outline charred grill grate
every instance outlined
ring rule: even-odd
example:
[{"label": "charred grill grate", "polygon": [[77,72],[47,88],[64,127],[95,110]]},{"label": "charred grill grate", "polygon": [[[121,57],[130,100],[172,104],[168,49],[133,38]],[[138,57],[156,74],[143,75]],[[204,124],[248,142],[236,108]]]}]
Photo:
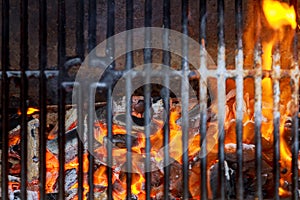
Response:
[{"label": "charred grill grate", "polygon": [[[66,97],[68,88],[75,87],[80,91],[80,85],[65,80],[67,58],[66,47],[66,1],[57,1],[57,70],[48,70],[48,44],[47,24],[49,20],[47,13],[47,0],[39,0],[39,33],[38,64],[39,68],[35,70],[29,69],[28,18],[28,0],[20,0],[20,70],[11,70],[10,65],[11,34],[10,27],[12,19],[10,12],[11,8],[11,0],[2,0],[2,49],[1,54],[2,122],[1,195],[3,199],[8,199],[9,195],[8,184],[9,165],[8,160],[8,143],[9,123],[10,79],[15,77],[20,78],[20,103],[21,113],[27,113],[28,85],[28,77],[36,77],[39,81],[39,107],[40,111],[39,144],[39,157],[40,161],[39,172],[39,199],[65,199],[65,172],[63,163],[65,163],[65,133]],[[219,150],[218,155],[219,198],[227,199],[225,167],[224,136],[225,101],[226,97],[225,89],[226,79],[233,78],[236,82],[236,134],[237,155],[236,192],[236,199],[243,199],[244,192],[243,161],[242,125],[243,115],[243,84],[239,84],[247,77],[253,77],[255,84],[255,132],[256,188],[256,195],[258,199],[263,199],[262,183],[262,142],[261,138],[262,104],[262,77],[267,76],[272,77],[274,94],[274,150],[274,199],[279,199],[280,166],[278,164],[280,159],[279,144],[279,103],[280,99],[279,80],[283,77],[290,77],[293,90],[292,97],[295,103],[299,101],[299,74],[297,44],[296,35],[293,44],[293,53],[294,65],[292,70],[280,69],[277,63],[272,72],[262,70],[261,62],[261,43],[256,44],[254,60],[255,69],[243,69],[243,17],[242,0],[235,0],[235,25],[236,41],[235,70],[226,69],[225,53],[224,10],[224,0],[217,0],[218,24],[217,32],[218,44],[217,69],[207,69],[201,66],[202,74],[208,75],[199,79],[200,120],[201,148],[201,155],[207,155],[206,142],[208,95],[206,81],[208,77],[217,77],[218,107]],[[46,142],[47,138],[45,134],[47,127],[47,82],[50,77],[58,77],[58,93],[57,97],[59,126],[58,131],[59,163],[58,194],[45,194],[46,172]],[[76,0],[76,55],[82,60],[85,55],[85,26],[84,22],[85,8],[87,6],[88,14],[87,33],[88,37],[87,46],[89,52],[97,45],[97,0],[90,0],[86,2],[82,0]],[[298,171],[299,138],[298,125],[298,116],[296,112],[292,119],[292,199],[298,199],[299,182]],[[25,114],[21,116],[21,184],[20,199],[27,199],[27,163],[27,126],[28,120]],[[205,53],[207,33],[207,4],[206,0],[200,0],[199,39],[201,47],[199,54],[202,66],[207,66],[207,58]],[[112,141],[112,95],[114,78],[109,78],[92,86],[106,91],[107,113],[106,117],[107,125],[107,139]],[[182,112],[183,150],[188,148],[188,114],[189,92],[184,90],[181,94],[182,98]],[[78,199],[84,199],[84,188],[83,161],[84,147],[82,143],[78,141]],[[106,37],[109,38],[115,34],[115,26],[116,2],[112,0],[107,0],[107,20]],[[182,199],[189,199],[189,162],[188,153],[184,152],[182,158],[183,190]],[[201,199],[208,199],[207,176],[207,156],[201,156],[200,168],[201,176]],[[88,148],[92,149],[94,142],[93,134],[94,122],[93,114],[94,97],[90,94],[89,98],[88,131]],[[126,55],[126,69],[121,72],[115,69],[114,61],[109,67],[108,74],[117,79],[124,72],[134,67],[133,53],[129,51]],[[89,153],[88,182],[89,188],[88,199],[94,199],[94,187],[93,178],[95,161],[93,155]],[[131,30],[134,26],[134,0],[126,0],[126,30]],[[188,35],[188,1],[182,0],[181,21],[182,33]],[[181,73],[188,78],[189,71],[187,42],[183,37],[182,44],[183,55]],[[144,27],[152,27],[152,0],[145,0],[144,15]],[[171,28],[170,0],[163,0],[163,27]],[[78,132],[83,132],[84,126],[82,96],[79,94],[77,111],[78,121]],[[170,166],[166,165],[164,169],[164,198],[168,200],[170,181],[169,183]],[[107,167],[108,186],[107,191],[107,199],[113,199],[112,168]],[[127,161],[126,167],[130,172],[132,156],[131,152],[132,138],[127,135],[126,142],[128,152],[126,156]],[[145,172],[145,191],[147,199],[151,199],[151,172]],[[165,123],[163,130],[164,136],[163,141],[164,147],[170,142],[170,123]],[[131,190],[132,174],[126,172],[127,200],[132,198]],[[126,105],[131,105],[132,83],[128,79],[126,90]],[[143,53],[145,65],[152,62],[152,52],[150,48],[145,48]],[[115,44],[112,42],[107,44],[106,56],[110,59],[114,57]],[[170,94],[168,90],[163,96],[164,108],[170,112],[169,103]],[[150,86],[145,86],[145,104],[147,108],[150,104]],[[170,67],[170,52],[163,51],[163,64]],[[146,153],[150,152],[150,129],[146,128]],[[170,163],[169,148],[164,148],[164,163]],[[108,142],[108,167],[112,162],[112,147]],[[128,35],[125,43],[128,48],[132,49],[132,35]],[[145,169],[151,169],[151,163],[148,153],[145,159]],[[126,106],[126,118],[131,119],[131,106]],[[131,133],[132,127],[130,119],[126,123],[126,131]],[[146,33],[145,40],[146,45],[151,41],[151,33]],[[164,85],[169,86],[171,77],[165,76]],[[291,0],[290,3],[297,9],[297,0]],[[165,31],[163,37],[168,38],[169,32]],[[280,53],[277,49],[274,54],[278,57]],[[169,44],[164,42],[167,49]],[[167,122],[170,116],[166,116]],[[146,109],[146,113],[151,111]]]}]

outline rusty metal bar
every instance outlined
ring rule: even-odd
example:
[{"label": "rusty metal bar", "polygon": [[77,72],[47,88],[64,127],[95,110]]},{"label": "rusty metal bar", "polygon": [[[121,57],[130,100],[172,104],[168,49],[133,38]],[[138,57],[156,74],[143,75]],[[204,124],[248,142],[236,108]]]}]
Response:
[{"label": "rusty metal bar", "polygon": [[21,158],[21,199],[27,199],[27,152],[28,148],[27,143],[27,114],[28,84],[28,78],[26,75],[26,71],[28,68],[29,61],[28,58],[28,0],[22,0],[20,6],[21,13],[20,14],[21,29],[20,57],[21,80],[21,90],[20,94],[21,98],[21,106],[20,104],[21,110],[21,139],[20,146],[22,150],[20,154]]},{"label": "rusty metal bar", "polygon": [[9,103],[9,80],[6,73],[9,68],[10,64],[9,60],[10,58],[9,51],[9,15],[10,7],[9,0],[2,0],[2,32],[1,61],[2,69],[1,92],[1,100],[2,118],[1,122],[2,127],[1,132],[2,130],[2,141],[1,139],[2,144],[1,165],[1,197],[4,199],[8,199],[9,196],[8,191],[8,174],[9,170],[8,159],[8,138],[9,132],[8,117],[9,113],[8,109]]},{"label": "rusty metal bar", "polygon": [[235,14],[236,28],[235,26],[236,32],[236,53],[235,60],[236,70],[239,72],[236,78],[236,115],[236,131],[237,137],[236,135],[237,153],[237,187],[237,199],[243,199],[244,192],[243,185],[243,147],[242,149],[243,141],[243,83],[243,77],[242,73],[243,69],[243,50],[242,35],[243,31],[242,27],[243,23],[242,8],[242,0],[235,0]]},{"label": "rusty metal bar", "polygon": [[[297,27],[294,33],[293,44],[293,62],[292,60],[293,71],[291,76],[293,85],[292,86],[292,98],[297,109],[294,110],[296,110],[292,117],[292,146],[291,148],[292,154],[292,197],[290,197],[294,200],[298,200],[299,198],[299,171],[298,173],[299,167],[298,161],[299,155],[299,120],[298,116],[299,110],[299,73],[298,52],[298,36],[297,34],[299,30],[299,27]],[[298,1],[296,0],[291,0],[290,3],[294,7],[295,11],[297,11],[298,5]],[[296,13],[296,22],[298,23],[299,18],[297,12]]]},{"label": "rusty metal bar", "polygon": [[220,197],[218,198],[225,199],[226,197],[225,172],[225,167],[224,160],[225,162],[224,147],[224,137],[225,131],[224,132],[225,109],[225,101],[226,97],[225,90],[225,82],[226,78],[224,75],[224,71],[226,71],[225,65],[226,65],[225,57],[225,53],[224,22],[224,0],[218,0],[217,11],[218,9],[218,57],[217,61],[218,71],[218,77],[217,81],[218,87],[218,138],[219,136],[218,143],[218,152],[219,164],[218,168],[219,188]]},{"label": "rusty metal bar", "polygon": [[[294,200],[298,200],[299,198],[299,171],[298,173],[299,167],[298,159],[299,157],[299,120],[298,116],[299,108],[299,73],[298,52],[298,38],[297,33],[299,29],[298,27],[295,31],[295,33],[293,41],[293,63],[295,72],[292,77],[293,83],[293,89],[292,98],[297,108],[295,113],[293,113],[292,124],[292,149],[291,147],[292,153],[292,199]],[[291,4],[293,5],[295,10],[297,11],[297,0],[291,0]],[[298,23],[298,14],[296,19]]]},{"label": "rusty metal bar", "polygon": [[274,75],[272,78],[273,88],[273,121],[274,131],[273,129],[274,138],[273,142],[274,142],[273,164],[274,188],[274,192],[275,194],[274,199],[280,199],[279,195],[280,177],[280,86],[279,82],[280,74],[280,56],[279,47],[275,47],[275,51],[273,57],[272,67]]},{"label": "rusty metal bar", "polygon": [[259,200],[263,199],[262,190],[262,180],[261,176],[262,172],[262,142],[261,133],[262,111],[262,70],[261,45],[260,41],[256,43],[254,58],[255,68],[258,70],[254,80],[255,88],[255,99],[254,112],[255,119],[254,117],[255,123],[255,143],[256,149],[255,147],[256,168],[256,180],[257,178],[256,185],[257,183],[256,191],[256,195]]},{"label": "rusty metal bar", "polygon": [[40,174],[39,179],[40,184],[39,185],[40,199],[45,200],[46,198],[45,183],[46,185],[46,142],[47,138],[46,134],[47,120],[47,107],[46,103],[47,91],[47,82],[46,84],[47,79],[44,73],[47,65],[47,4],[46,0],[39,0],[39,42],[40,40],[39,47],[39,67],[40,71],[39,78],[40,86],[39,91],[40,103],[39,101],[40,107],[40,122],[39,135],[40,133],[39,142],[40,146],[39,151],[39,170]]}]

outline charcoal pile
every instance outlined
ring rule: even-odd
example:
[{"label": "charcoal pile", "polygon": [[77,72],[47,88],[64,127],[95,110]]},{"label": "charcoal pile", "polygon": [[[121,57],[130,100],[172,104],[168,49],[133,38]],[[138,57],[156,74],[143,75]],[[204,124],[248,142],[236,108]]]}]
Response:
[{"label": "charcoal pile", "polygon": [[[87,151],[87,117],[84,118],[84,135],[78,135],[77,109],[68,107],[65,120],[66,139],[65,150],[65,183],[66,199],[77,199],[78,161],[78,142],[84,143],[84,196],[88,196],[88,154],[92,153],[95,159],[94,174],[95,197],[102,199],[107,199],[106,193],[108,185],[107,180],[107,157],[106,144],[111,142],[113,150],[113,160],[111,168],[113,173],[112,183],[114,199],[126,199],[126,161],[127,145],[126,138],[130,136],[132,143],[132,199],[143,199],[145,195],[145,126],[150,126],[151,134],[150,138],[151,146],[150,156],[151,160],[151,199],[163,199],[164,178],[163,139],[164,112],[162,100],[157,100],[151,104],[151,120],[150,124],[144,124],[144,113],[136,105],[140,106],[143,99],[142,97],[133,97],[131,118],[133,126],[130,135],[126,131],[125,98],[113,104],[113,137],[110,141],[107,136],[106,109],[105,103],[97,107],[94,125],[94,137],[93,152]],[[170,199],[181,199],[183,194],[182,183],[182,151],[181,110],[180,99],[172,99],[170,110],[170,140],[169,149],[170,160],[169,195]],[[226,198],[231,199],[237,198],[237,191],[236,184],[238,167],[237,166],[235,122],[234,103],[235,91],[233,90],[227,93],[226,104],[225,141],[225,162]],[[254,199],[256,194],[256,173],[253,113],[251,109],[252,102],[246,93],[245,98],[246,119],[243,123],[243,183],[245,199]],[[200,170],[200,142],[199,125],[200,121],[197,100],[190,100],[189,115],[189,147],[188,151],[189,159],[189,193],[190,199],[200,198],[201,175]],[[47,133],[48,139],[46,145],[46,167],[47,173],[46,192],[49,199],[56,199],[58,192],[59,163],[58,158],[59,153],[58,142],[57,110],[49,107],[48,118],[47,122],[48,129]],[[215,106],[213,103],[208,110],[207,135],[207,178],[208,195],[210,199],[219,199],[218,160],[218,130]],[[34,113],[28,117],[28,175],[28,199],[38,199],[39,159],[39,122],[38,115]],[[10,199],[19,199],[20,189],[20,126],[18,125],[9,132],[9,160],[10,166],[9,177]],[[273,154],[272,141],[263,135],[262,170],[262,189],[264,198],[272,199],[274,194],[273,169]],[[280,197],[289,197],[291,189],[290,166],[284,163],[280,166],[282,181],[281,188],[284,192]]]}]

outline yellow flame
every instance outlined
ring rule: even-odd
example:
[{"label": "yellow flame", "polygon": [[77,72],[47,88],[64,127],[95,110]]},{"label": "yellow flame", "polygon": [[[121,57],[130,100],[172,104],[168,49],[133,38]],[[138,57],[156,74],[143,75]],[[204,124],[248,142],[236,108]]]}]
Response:
[{"label": "yellow flame", "polygon": [[[265,18],[267,22],[273,31],[269,31],[272,38],[267,41],[262,42],[263,55],[262,56],[262,68],[265,70],[272,70],[272,51],[276,43],[281,41],[283,37],[285,27],[289,26],[293,29],[297,28],[296,15],[294,8],[286,3],[272,0],[264,0],[262,5]],[[272,140],[273,126],[273,117],[272,113],[273,101],[272,82],[272,78],[267,77],[262,80],[262,86],[263,94],[262,98],[263,104],[262,112],[264,117],[268,122],[262,124],[266,126],[262,130],[262,134],[264,138]],[[280,141],[280,160],[281,166],[287,168],[289,172],[291,169],[291,153],[288,145],[284,139],[284,123],[283,119],[285,114],[281,110]],[[279,190],[279,195],[283,197],[288,196],[291,194],[289,192],[280,187]],[[289,176],[290,173],[288,173],[284,176]]]},{"label": "yellow flame", "polygon": [[281,187],[279,187],[279,195],[282,197],[289,197],[291,194],[292,193],[286,190]]},{"label": "yellow flame", "polygon": [[[40,110],[32,107],[29,107],[27,110],[27,115],[30,115],[34,113],[39,111]],[[22,114],[20,110],[18,110],[18,115],[21,115]]]},{"label": "yellow flame", "polygon": [[296,19],[296,14],[294,8],[286,3],[272,0],[264,0],[263,3],[263,11],[265,15],[266,19],[269,24],[273,29],[278,30],[282,28],[284,26],[291,26],[294,30],[297,26]]}]

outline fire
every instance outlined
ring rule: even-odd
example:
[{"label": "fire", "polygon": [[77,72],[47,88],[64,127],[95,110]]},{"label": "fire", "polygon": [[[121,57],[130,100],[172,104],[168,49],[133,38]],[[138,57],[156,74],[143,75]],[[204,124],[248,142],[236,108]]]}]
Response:
[{"label": "fire", "polygon": [[[272,54],[273,50],[277,43],[281,41],[283,37],[285,27],[289,26],[293,29],[297,28],[296,15],[294,8],[286,3],[272,0],[264,0],[262,4],[265,17],[268,24],[273,30],[272,38],[268,41],[263,41],[262,44],[263,53],[262,58],[263,70],[272,70]],[[262,85],[263,95],[262,100],[263,102],[262,113],[265,120],[262,123],[262,136],[269,141],[273,141],[273,117],[272,113],[273,103],[272,80],[268,76],[262,80]],[[290,94],[284,94],[280,97],[286,102],[282,102],[285,108],[280,108],[280,113],[281,117],[280,122],[280,149],[281,167],[286,168],[288,171],[285,176],[289,178],[291,170],[291,154],[290,149],[284,138],[284,125],[287,115],[289,107],[286,105],[290,99]],[[280,187],[279,192],[281,196],[285,196],[288,192],[281,188]]]},{"label": "fire", "polygon": [[[29,115],[34,114],[34,113],[39,111],[39,109],[31,107],[28,107],[27,110],[27,115]],[[19,108],[18,113],[18,115],[21,115],[21,112]]]},{"label": "fire", "polygon": [[294,8],[286,3],[272,0],[264,0],[263,3],[263,11],[265,15],[266,19],[271,27],[276,30],[279,30],[283,28],[283,26],[290,25],[294,30],[297,26],[296,19],[296,14]]},{"label": "fire", "polygon": [[[263,51],[262,60],[262,66],[263,70],[271,72],[273,59],[272,61],[273,50],[276,45],[283,37],[283,31],[286,26],[290,26],[293,30],[297,27],[295,10],[292,7],[285,3],[272,0],[263,0],[262,5],[266,21],[273,31],[271,39],[262,41],[262,47]],[[280,166],[288,171],[282,176],[279,191],[280,196],[285,197],[290,196],[290,192],[283,188],[284,181],[290,181],[291,173],[291,154],[289,146],[284,138],[284,123],[286,119],[290,114],[292,105],[288,105],[291,94],[287,92],[281,95],[282,103],[280,110],[281,117],[280,120]],[[95,190],[100,190],[104,191],[108,185],[107,178],[107,167],[105,163],[107,156],[106,144],[107,140],[107,124],[100,121],[94,122],[94,138],[101,145],[95,149],[95,158],[100,160],[101,165],[98,163],[94,173],[93,179],[95,186]],[[262,81],[262,111],[263,119],[261,132],[264,139],[273,143],[273,100],[272,79],[266,76]],[[112,179],[114,199],[126,199],[126,176],[119,168],[123,167],[126,160],[127,148],[113,148],[112,152],[113,158],[113,175]],[[182,129],[175,121],[180,118],[180,107],[171,108],[169,126],[170,124],[170,135],[169,156],[182,165]],[[254,99],[250,99],[249,93],[245,92],[244,99],[245,104],[243,124],[243,142],[247,144],[254,142],[254,111],[248,108],[254,107]],[[165,155],[162,149],[164,139],[163,134],[163,128],[164,122],[153,118],[152,122],[157,127],[157,131],[151,134],[150,139],[151,145],[150,156],[156,163],[161,164]],[[58,157],[47,150],[46,153],[46,166],[47,172],[46,187],[46,193],[50,193],[57,192],[57,185],[59,166]],[[135,173],[132,173],[132,184],[131,186],[132,194],[141,199],[145,199],[145,179],[143,166],[135,164],[133,166]],[[225,124],[226,130],[225,143],[235,143],[235,123],[235,102],[226,106],[227,111]],[[143,131],[137,131],[132,134],[136,141],[131,150],[133,155],[131,160],[143,162],[145,158],[145,153],[146,139]],[[188,154],[190,158],[194,158],[200,151],[200,136],[197,130],[192,133],[189,138],[189,145]],[[84,198],[85,200],[89,189],[87,172],[89,164],[88,153],[85,152],[83,158],[84,186]],[[213,149],[215,143],[211,140],[217,140],[217,125],[210,136],[208,132],[207,146],[209,150]],[[78,158],[76,155],[73,160],[65,164],[65,170],[70,170],[75,169],[78,173]],[[124,126],[113,124],[113,135],[123,135],[128,134]],[[191,191],[199,186],[201,180],[191,179],[189,187]],[[10,138],[9,145],[17,143],[21,140],[19,135]],[[39,111],[38,109],[29,107],[26,114],[30,115]],[[12,189],[19,188],[19,185],[11,182],[9,186]],[[70,125],[69,130],[78,126],[76,121]],[[78,183],[75,183],[70,189],[78,188]],[[199,194],[195,193],[194,199],[200,199]],[[54,134],[48,137],[49,140],[54,139]],[[200,177],[200,172],[192,171]],[[212,122],[210,129],[215,125]],[[211,162],[217,163],[216,159]],[[19,110],[18,115],[22,114]]]}]

